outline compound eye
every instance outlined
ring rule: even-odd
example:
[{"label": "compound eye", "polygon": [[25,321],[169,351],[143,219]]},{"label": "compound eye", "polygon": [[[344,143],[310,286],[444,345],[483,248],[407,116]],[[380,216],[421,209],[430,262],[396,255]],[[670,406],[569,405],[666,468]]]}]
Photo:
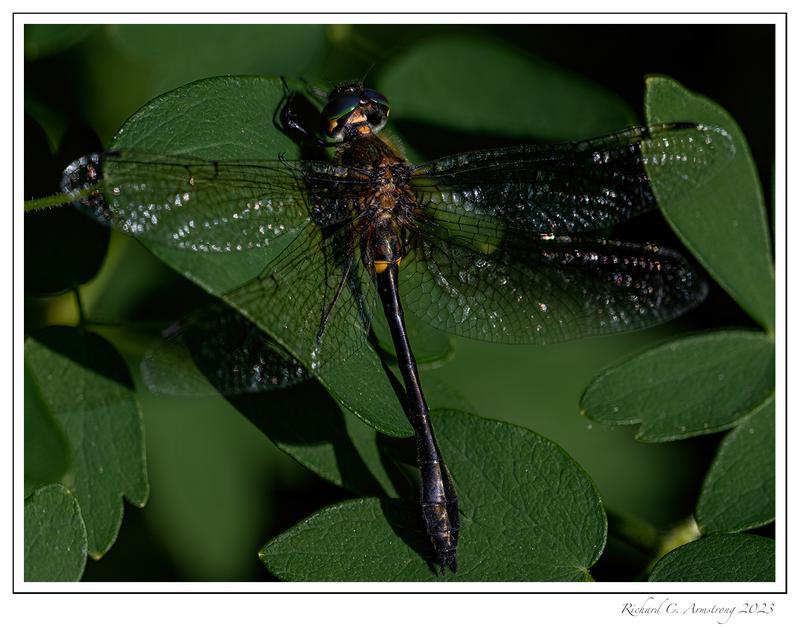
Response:
[{"label": "compound eye", "polygon": [[328,101],[321,112],[323,119],[330,122],[338,120],[350,113],[358,107],[360,103],[360,97],[356,94],[345,94],[336,97]]},{"label": "compound eye", "polygon": [[375,90],[369,89],[363,89],[363,98],[372,102],[376,104],[384,106],[388,110],[390,105],[388,99],[384,95],[379,92]]}]

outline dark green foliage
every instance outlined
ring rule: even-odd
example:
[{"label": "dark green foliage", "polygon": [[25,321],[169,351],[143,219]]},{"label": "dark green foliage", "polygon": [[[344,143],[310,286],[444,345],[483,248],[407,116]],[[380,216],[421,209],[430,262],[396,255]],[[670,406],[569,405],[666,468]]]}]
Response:
[{"label": "dark green foliage", "polygon": [[65,487],[59,484],[52,484],[39,489],[25,500],[24,511],[25,539],[24,574],[26,581],[76,581],[80,579],[86,562],[87,550],[87,536],[78,502]]},{"label": "dark green foliage", "polygon": [[[749,148],[734,120],[720,106],[663,76],[648,79],[645,104],[648,121],[691,120],[724,127],[734,138],[737,156],[712,184],[699,187],[682,200],[661,200],[661,210],[684,242],[713,278],[763,327],[763,331],[720,329],[667,342],[598,375],[585,392],[581,403],[585,413],[593,419],[612,424],[642,423],[636,437],[644,441],[657,442],[694,436],[736,426],[735,430],[725,438],[707,475],[695,511],[700,530],[705,534],[740,531],[768,524],[775,516],[775,420],[774,275],[763,197]],[[651,581],[757,581],[774,579],[774,542],[767,538],[744,535],[711,535],[673,550],[660,560],[651,574]],[[657,197],[660,189],[656,171],[653,184]]]},{"label": "dark green foliage", "polygon": [[[436,412],[433,418],[445,459],[458,482],[463,538],[459,548],[460,570],[447,581],[581,581],[590,579],[588,571],[605,546],[606,521],[598,493],[586,474],[557,445],[525,429],[452,410]],[[267,544],[259,554],[267,566],[279,577],[292,580],[331,580],[388,581],[442,580],[432,565],[428,541],[419,524],[420,514],[414,502],[371,498],[337,504],[318,513]]]},{"label": "dark green foliage", "polygon": [[[708,190],[714,193],[705,193],[702,187],[680,200],[661,203],[662,212],[686,245],[716,281],[729,292],[739,305],[769,333],[774,333],[775,287],[769,232],[763,195],[749,147],[735,120],[720,106],[704,97],[689,91],[675,81],[664,77],[653,77],[648,80],[645,98],[645,112],[649,123],[673,120],[688,120],[699,121],[726,129],[733,136],[737,153],[733,161]],[[657,198],[659,187],[657,178],[654,185]]]},{"label": "dark green foliage", "polygon": [[697,503],[695,515],[701,529],[705,532],[736,532],[761,526],[775,519],[775,407],[774,398],[770,398],[758,410],[741,422],[722,441],[717,455],[704,481],[703,488]]},{"label": "dark green foliage", "polygon": [[655,566],[648,580],[655,582],[667,581],[724,582],[775,581],[775,542],[771,539],[749,534],[717,534],[707,536],[678,548],[663,557]]},{"label": "dark green foliage", "polygon": [[729,428],[751,414],[774,393],[774,345],[764,333],[738,330],[726,330],[688,336],[651,349],[601,374],[588,387],[582,399],[582,407],[587,416],[600,422],[618,425],[642,423],[636,438],[649,442],[676,440]]},{"label": "dark green foliage", "polygon": [[99,26],[85,24],[27,24],[25,28],[25,55],[27,60],[34,60],[57,53],[78,43]]},{"label": "dark green foliage", "polygon": [[[109,230],[71,207],[60,208],[26,213],[24,217],[25,237],[25,289],[27,295],[46,295],[60,293],[87,282],[96,275],[108,251]],[[46,133],[32,117],[25,116],[26,145],[25,158],[25,199],[45,196],[60,179],[65,164],[79,154],[98,149],[97,138],[90,130],[81,126],[70,127],[61,139],[58,151],[52,151]],[[82,242],[82,246],[76,247],[74,242]]]},{"label": "dark green foliage", "polygon": [[[60,480],[80,504],[89,554],[97,559],[113,545],[122,521],[123,496],[136,505],[143,506],[147,498],[148,488],[145,465],[142,423],[127,367],[111,344],[99,336],[76,328],[51,327],[26,340],[25,353],[27,382],[38,399],[37,407],[53,426],[53,431],[62,434],[69,450],[70,463]],[[38,448],[31,461],[41,467],[39,456],[45,453]]]},{"label": "dark green foliage", "polygon": [[[397,94],[391,100],[394,111],[399,118],[420,123],[470,132],[513,137],[533,137],[539,140],[563,141],[569,139],[582,139],[628,126],[635,122],[635,115],[619,97],[583,78],[492,39],[460,36],[446,36],[424,41],[393,58],[381,74],[379,84],[386,94]],[[413,91],[405,88],[410,84],[417,86]]]},{"label": "dark green foliage", "polygon": [[[462,534],[457,575],[443,578],[433,569],[418,510],[411,431],[388,377],[393,358],[385,332],[376,329],[383,355],[366,348],[315,381],[277,392],[211,401],[169,402],[132,390],[137,371],[129,372],[119,353],[136,363],[155,334],[137,335],[130,327],[104,332],[116,348],[87,328],[50,328],[27,339],[25,380],[26,580],[80,579],[87,553],[98,558],[114,543],[122,518],[123,497],[141,507],[149,495],[139,403],[145,408],[154,503],[143,512],[187,577],[406,581],[589,580],[606,546],[606,516],[601,500],[665,526],[681,518],[682,491],[703,487],[694,512],[704,537],[669,552],[654,566],[651,581],[753,581],[774,579],[774,542],[740,532],[774,520],[774,281],[764,202],[746,141],[732,118],[717,105],[667,78],[651,78],[645,94],[646,121],[697,121],[724,127],[737,142],[734,164],[678,203],[662,203],[665,217],[698,262],[763,329],[744,329],[693,320],[685,325],[700,332],[676,338],[680,326],[548,350],[552,380],[530,375],[543,352],[509,349],[507,360],[522,375],[515,396],[491,387],[491,406],[516,403],[525,427],[482,418],[471,408],[487,399],[447,374],[453,352],[482,350],[409,320],[417,359],[440,371],[421,373],[439,437],[461,497]],[[104,146],[222,160],[297,159],[308,156],[272,122],[285,94],[278,75],[301,76],[320,83],[361,74],[380,53],[367,82],[387,94],[393,105],[390,132],[410,156],[435,157],[462,150],[535,140],[556,141],[596,136],[636,122],[631,105],[608,89],[491,36],[446,31],[386,49],[386,37],[363,27],[121,26],[26,31],[26,53],[31,60],[61,53],[86,74],[75,79],[84,91],[55,115],[53,102],[32,87],[28,105],[47,134],[29,154],[43,164],[65,135],[66,123],[82,99],[114,105],[88,107],[93,126],[108,140]],[[26,259],[26,286],[31,294],[83,288],[86,325],[107,312],[135,323],[158,319],[161,328],[203,299],[202,291],[218,298],[257,275],[279,248],[235,255],[187,253],[148,243],[148,253],[115,237],[104,268],[106,230],[98,238],[69,230],[66,259],[81,264],[77,271],[40,251]],[[706,476],[681,483],[675,470],[694,451],[686,438],[730,428]],[[598,427],[569,443],[552,434],[578,421],[576,397],[588,381],[587,362],[599,367],[629,349],[636,355],[599,374],[585,391],[581,406]],[[285,505],[284,482],[298,491],[316,479],[295,469],[301,466],[341,489],[329,497],[303,493],[301,507]],[[166,372],[165,387],[193,387],[201,374],[185,359]],[[268,315],[273,302],[250,304],[249,315],[279,342],[291,345]],[[673,504],[663,512],[635,512],[644,495]],[[44,246],[61,227],[28,228],[25,234]],[[627,443],[633,432],[605,426],[638,423],[640,442],[684,441],[665,445]],[[605,475],[622,451],[634,451],[621,476]],[[479,357],[475,364],[490,382],[503,364]],[[664,537],[648,526],[651,547],[639,570],[660,551]],[[29,285],[29,274],[55,280],[45,290]],[[595,443],[614,439],[621,447],[605,449]],[[602,469],[591,477],[575,462]],[[654,473],[670,478],[662,484],[646,479]],[[72,56],[89,50],[82,66]],[[554,399],[570,400],[567,412]]]}]

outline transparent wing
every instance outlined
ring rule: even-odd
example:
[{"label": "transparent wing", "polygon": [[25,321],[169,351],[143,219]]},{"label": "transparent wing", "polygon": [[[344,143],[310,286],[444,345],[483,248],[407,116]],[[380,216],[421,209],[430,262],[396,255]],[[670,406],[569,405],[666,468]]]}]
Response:
[{"label": "transparent wing", "polygon": [[736,154],[732,138],[724,129],[691,123],[675,123],[634,128],[606,137],[556,145],[535,145],[460,154],[429,162],[415,168],[412,184],[423,209],[430,218],[454,231],[494,230],[499,234],[508,229],[534,233],[569,234],[595,230],[610,226],[657,207],[646,169],[659,172],[659,196],[664,200],[679,197],[715,175]]},{"label": "transparent wing", "polygon": [[307,225],[286,249],[257,277],[243,286],[225,295],[224,299],[273,336],[314,374],[343,361],[362,347],[366,339],[375,305],[375,294],[368,274],[356,255],[358,232],[349,226],[320,229],[314,225]]},{"label": "transparent wing", "polygon": [[664,248],[599,239],[584,239],[567,236],[545,236],[517,241],[506,239],[497,247],[476,248],[432,236],[416,238],[413,257],[401,270],[401,297],[407,309],[436,328],[459,335],[496,342],[546,344],[585,336],[644,328],[677,317],[703,300],[706,294],[706,284],[679,254]]},{"label": "transparent wing", "polygon": [[62,189],[76,194],[88,188],[97,189],[95,193],[76,202],[79,207],[103,223],[147,241],[183,249],[217,252],[232,252],[268,246],[275,238],[300,228],[311,219],[323,226],[341,223],[349,219],[347,202],[332,203],[332,199],[346,200],[363,194],[366,176],[360,171],[323,162],[291,162],[279,160],[247,163],[199,160],[188,157],[149,154],[132,151],[116,151],[83,157],[69,165],[63,174]]}]

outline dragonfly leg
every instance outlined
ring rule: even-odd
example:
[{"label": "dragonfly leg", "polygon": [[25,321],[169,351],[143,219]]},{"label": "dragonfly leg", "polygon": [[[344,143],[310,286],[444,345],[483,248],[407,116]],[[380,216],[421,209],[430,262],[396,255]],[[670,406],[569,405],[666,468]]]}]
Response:
[{"label": "dragonfly leg", "polygon": [[322,314],[319,327],[316,338],[317,345],[320,343],[332,311],[340,297],[344,288],[347,283],[348,277],[353,264],[352,259],[350,259],[347,263],[340,280],[336,291],[333,297],[324,310]]},{"label": "dragonfly leg", "polygon": [[300,120],[293,105],[298,93],[288,89],[288,85],[284,82],[284,86],[287,91],[285,104],[280,111],[280,123],[284,132],[293,132],[297,133],[305,139],[321,147],[331,147],[338,146],[340,142],[333,142],[327,141],[321,138],[314,132],[307,129]]}]

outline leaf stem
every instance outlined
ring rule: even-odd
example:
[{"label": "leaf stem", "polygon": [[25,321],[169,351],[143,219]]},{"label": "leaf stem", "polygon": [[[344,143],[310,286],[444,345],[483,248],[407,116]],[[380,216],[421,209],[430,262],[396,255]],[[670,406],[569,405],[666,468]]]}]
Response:
[{"label": "leaf stem", "polygon": [[24,211],[26,212],[58,207],[64,205],[69,204],[74,198],[73,194],[63,193],[32,199],[24,201]]},{"label": "leaf stem", "polygon": [[80,293],[80,286],[74,285],[72,289],[73,293],[75,297],[76,306],[78,311],[78,327],[83,328],[86,326],[86,319],[82,301]]},{"label": "leaf stem", "polygon": [[607,510],[608,526],[609,534],[650,556],[658,555],[663,539],[663,533],[651,524],[637,518],[626,516]]},{"label": "leaf stem", "polygon": [[694,518],[690,516],[685,520],[671,528],[670,530],[662,535],[661,542],[658,553],[656,557],[660,557],[680,546],[687,544],[699,538],[701,534],[697,524]]},{"label": "leaf stem", "polygon": [[36,198],[24,201],[24,211],[27,212],[68,205],[77,200],[91,196],[99,190],[99,185],[95,185],[77,190],[55,194],[40,198]]},{"label": "leaf stem", "polygon": [[175,321],[160,321],[156,320],[150,321],[129,321],[99,320],[87,318],[84,325],[88,327],[113,328],[130,329],[134,331],[162,331]]}]

